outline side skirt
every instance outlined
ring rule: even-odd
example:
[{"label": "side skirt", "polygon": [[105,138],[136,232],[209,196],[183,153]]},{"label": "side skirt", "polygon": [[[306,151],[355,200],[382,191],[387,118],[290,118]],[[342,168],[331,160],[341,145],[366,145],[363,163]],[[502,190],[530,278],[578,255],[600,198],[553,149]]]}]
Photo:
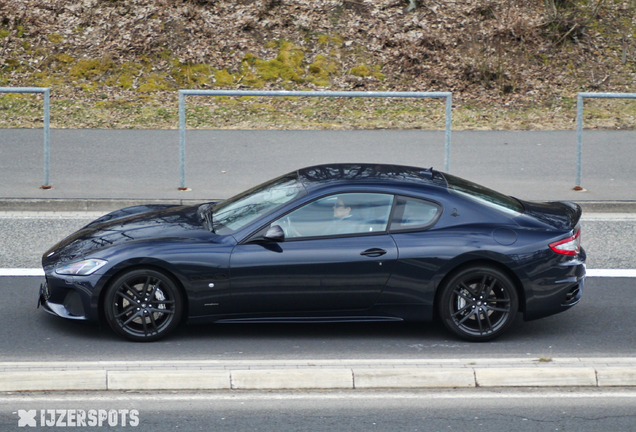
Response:
[{"label": "side skirt", "polygon": [[283,317],[269,316],[271,317],[233,318],[227,318],[215,319],[212,317],[201,317],[191,318],[187,321],[191,324],[206,323],[214,322],[217,323],[329,323],[352,322],[402,322],[403,318],[382,316],[333,316],[293,317]]}]

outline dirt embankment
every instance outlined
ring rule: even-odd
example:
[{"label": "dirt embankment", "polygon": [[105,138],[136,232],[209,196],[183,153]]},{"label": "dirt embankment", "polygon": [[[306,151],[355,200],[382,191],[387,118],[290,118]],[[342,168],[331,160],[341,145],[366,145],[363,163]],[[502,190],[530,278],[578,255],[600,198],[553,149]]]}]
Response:
[{"label": "dirt embankment", "polygon": [[[636,75],[636,1],[603,0],[418,0],[412,11],[406,0],[0,0],[0,86],[48,86],[58,100],[117,113],[122,99],[153,105],[172,100],[176,88],[220,89],[225,88],[426,91],[453,91],[456,106],[488,110],[510,110],[543,107],[548,110],[571,109],[577,91],[633,92]],[[4,124],[15,125],[28,120],[30,111],[25,107],[23,115],[12,99],[4,97],[1,108],[15,121]],[[172,119],[171,110],[164,115]]]}]

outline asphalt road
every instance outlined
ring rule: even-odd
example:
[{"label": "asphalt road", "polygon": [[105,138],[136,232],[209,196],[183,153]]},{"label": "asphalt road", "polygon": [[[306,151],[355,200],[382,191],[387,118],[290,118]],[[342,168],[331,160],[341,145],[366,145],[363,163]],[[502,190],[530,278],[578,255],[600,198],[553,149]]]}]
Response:
[{"label": "asphalt road", "polygon": [[517,321],[510,331],[495,341],[478,344],[464,342],[452,337],[440,324],[392,323],[349,323],[327,324],[217,324],[181,327],[171,336],[158,342],[143,344],[127,342],[119,338],[108,328],[100,328],[55,317],[36,309],[38,288],[43,279],[39,277],[2,277],[0,281],[0,326],[2,333],[0,340],[0,361],[37,361],[158,360],[237,360],[302,359],[406,359],[433,358],[437,359],[575,357],[630,357],[634,355],[636,334],[633,324],[636,307],[636,280],[632,278],[589,278],[581,303],[567,312],[532,322]]},{"label": "asphalt road", "polygon": [[[186,162],[186,186],[192,189],[189,193],[176,191],[180,183],[178,130],[51,130],[50,190],[39,189],[43,182],[42,130],[4,129],[0,131],[0,198],[158,198],[203,199],[226,198],[258,183],[301,167],[324,163],[347,162],[391,163],[430,167],[444,171],[444,131],[397,130],[319,131],[191,130],[187,131]],[[585,131],[583,139],[582,185],[588,192],[574,192],[576,160],[576,135],[573,124],[572,131],[455,131],[452,135],[450,173],[457,175],[522,199],[539,200],[634,200],[636,183],[633,167],[636,151],[633,131]]]},{"label": "asphalt road", "polygon": [[[404,323],[332,324],[283,325],[279,324],[226,324],[181,327],[174,336],[153,344],[130,344],[119,339],[107,328],[99,328],[60,319],[35,308],[38,288],[43,279],[38,277],[0,277],[0,326],[3,336],[0,340],[0,361],[57,360],[86,360],[229,359],[378,358],[563,357],[634,356],[635,332],[632,325],[636,303],[636,279],[589,278],[582,303],[566,313],[533,322],[519,321],[511,331],[495,342],[483,344],[469,344],[453,338],[439,325],[423,325]],[[89,221],[90,217],[32,217],[0,218],[0,268],[29,267],[38,268],[41,252]],[[588,268],[636,268],[636,218],[632,215],[607,215],[591,214],[583,222],[583,244],[588,254]]]},{"label": "asphalt road", "polygon": [[[335,391],[331,392],[239,392],[155,393],[115,394],[88,393],[0,395],[0,430],[8,431],[50,429],[40,427],[41,411],[45,409],[45,421],[52,419],[48,410],[73,411],[73,423],[77,411],[100,413],[114,410],[118,415],[111,417],[113,427],[104,420],[102,427],[92,427],[81,430],[138,431],[162,432],[167,431],[257,431],[261,432],[316,431],[368,432],[373,431],[473,431],[506,432],[562,431],[595,432],[602,430],[617,432],[634,430],[636,394],[633,390],[616,389],[610,390],[591,389],[585,390],[476,390],[437,390],[402,392]],[[37,429],[18,427],[20,411],[33,410]],[[133,411],[139,425],[131,426],[129,413]],[[65,424],[67,420],[56,411],[55,418]],[[127,423],[122,428],[122,417]]]}]

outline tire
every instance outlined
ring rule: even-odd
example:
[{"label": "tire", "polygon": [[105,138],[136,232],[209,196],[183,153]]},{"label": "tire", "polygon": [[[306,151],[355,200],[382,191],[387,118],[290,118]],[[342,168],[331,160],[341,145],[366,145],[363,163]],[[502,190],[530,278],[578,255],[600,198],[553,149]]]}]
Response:
[{"label": "tire", "polygon": [[494,267],[471,266],[457,272],[443,285],[438,307],[438,311],[445,326],[452,332],[464,340],[478,342],[488,341],[494,339],[507,331],[514,321],[518,310],[518,294],[512,280],[504,273]]},{"label": "tire", "polygon": [[148,269],[140,269],[127,272],[116,278],[109,286],[105,295],[104,306],[105,317],[109,325],[116,333],[125,338],[134,341],[154,341],[164,337],[174,330],[179,324],[182,315],[183,305],[181,293],[173,281],[162,273]]}]

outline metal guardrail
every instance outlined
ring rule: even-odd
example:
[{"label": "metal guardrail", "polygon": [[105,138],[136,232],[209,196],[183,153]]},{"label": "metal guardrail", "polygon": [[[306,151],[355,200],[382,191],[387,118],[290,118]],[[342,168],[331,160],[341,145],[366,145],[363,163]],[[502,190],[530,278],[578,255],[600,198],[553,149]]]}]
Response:
[{"label": "metal guardrail", "polygon": [[36,87],[0,87],[0,93],[42,93],[44,96],[44,144],[43,142],[44,150],[44,182],[41,189],[50,189],[51,187],[49,183],[50,161],[50,88]]},{"label": "metal guardrail", "polygon": [[185,95],[212,96],[257,96],[280,97],[377,97],[384,98],[388,97],[403,98],[446,98],[445,127],[445,146],[444,169],[447,173],[450,171],[451,116],[452,102],[452,92],[364,92],[350,91],[346,92],[330,91],[250,91],[228,90],[179,90],[179,122],[180,162],[180,185],[179,190],[186,190],[185,181],[185,156],[186,146],[185,101]]},{"label": "metal guardrail", "polygon": [[[360,92],[352,91],[348,92],[326,91],[250,91],[228,90],[179,90],[179,139],[180,189],[185,191],[185,154],[186,148],[185,95],[216,96],[254,96],[277,97],[383,97],[410,98],[446,98],[445,125],[445,142],[444,171],[450,172],[451,117],[452,105],[452,92]],[[38,87],[0,87],[0,93],[40,93],[44,95],[44,109],[43,166],[44,176],[43,189],[50,189],[50,88]],[[636,99],[636,93],[596,93],[582,92],[577,94],[577,128],[576,132],[577,152],[575,190],[581,190],[583,111],[583,98],[623,99]]]},{"label": "metal guardrail", "polygon": [[597,93],[581,92],[577,94],[577,130],[576,134],[577,144],[576,180],[576,184],[574,190],[583,190],[581,183],[581,178],[582,142],[583,120],[583,98],[624,99],[636,99],[636,93]]}]

